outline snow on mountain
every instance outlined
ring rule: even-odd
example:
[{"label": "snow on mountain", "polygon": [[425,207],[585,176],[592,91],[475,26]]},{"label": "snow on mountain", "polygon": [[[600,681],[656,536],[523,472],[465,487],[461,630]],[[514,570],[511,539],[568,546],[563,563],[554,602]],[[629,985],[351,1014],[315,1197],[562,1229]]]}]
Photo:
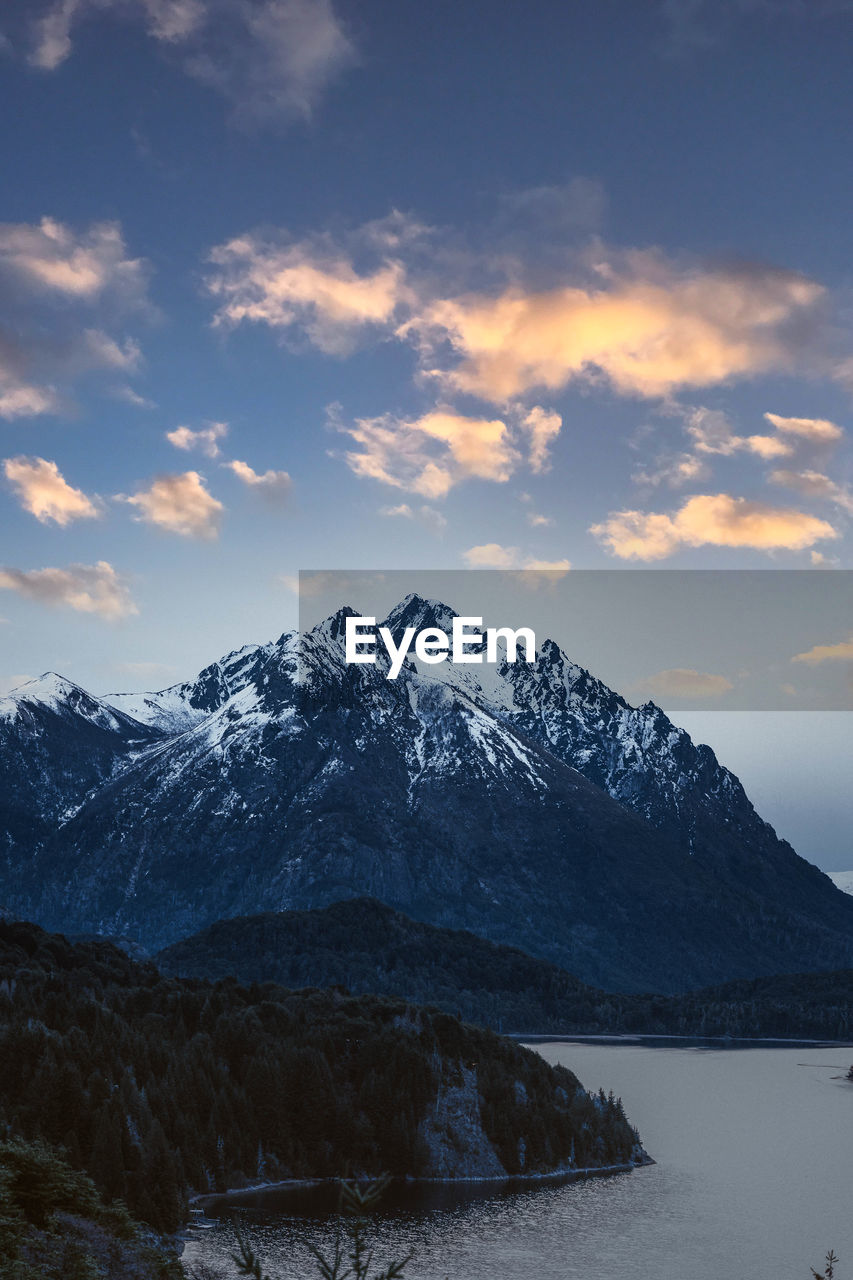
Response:
[{"label": "snow on mountain", "polygon": [[[289,632],[270,644],[248,646],[210,665],[195,679],[157,693],[92,699],[82,691],[44,689],[37,734],[22,721],[0,720],[0,755],[37,780],[6,820],[6,862],[0,856],[0,900],[54,928],[129,933],[157,947],[222,916],[288,907],[309,907],[368,893],[417,918],[469,929],[553,959],[599,985],[663,987],[783,970],[838,966],[853,961],[853,908],[758,817],[736,778],[651,703],[635,709],[546,639],[533,662],[468,665],[408,663],[391,681],[381,644],[376,665],[345,663],[346,606],[301,637]],[[452,629],[453,610],[412,594],[393,609],[384,623],[398,639],[406,627]],[[64,713],[45,721],[51,697]]]},{"label": "snow on mountain", "polygon": [[77,718],[104,730],[120,733],[133,732],[134,722],[129,712],[117,711],[108,702],[92,695],[71,681],[53,672],[47,672],[37,679],[25,682],[0,700],[0,722],[26,724],[34,724],[38,717],[46,712],[69,721]]},{"label": "snow on mountain", "polygon": [[101,701],[142,723],[169,733],[180,733],[202,722],[206,716],[220,707],[235,693],[240,691],[251,678],[253,672],[271,650],[272,645],[247,645],[205,668],[195,680],[181,683],[156,692],[133,694],[107,694]]},{"label": "snow on mountain", "polygon": [[141,751],[155,736],[151,729],[57,674],[51,672],[25,683],[0,700],[0,856],[5,849],[10,872],[14,877],[19,850],[27,857],[55,828],[76,813],[88,794]]}]

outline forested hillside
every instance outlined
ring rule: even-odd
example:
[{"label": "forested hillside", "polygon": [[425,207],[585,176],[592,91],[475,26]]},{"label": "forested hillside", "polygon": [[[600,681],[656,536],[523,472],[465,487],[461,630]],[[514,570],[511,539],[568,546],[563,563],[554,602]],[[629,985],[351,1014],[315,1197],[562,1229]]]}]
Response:
[{"label": "forested hillside", "polygon": [[275,981],[290,987],[339,985],[354,993],[378,993],[435,1005],[466,1020],[507,1032],[568,1034],[637,1032],[650,1034],[847,1039],[853,1036],[853,970],[743,980],[675,996],[609,993],[587,985],[558,966],[465,932],[417,922],[373,899],[355,899],[312,911],[290,911],[224,920],[160,952],[155,961],[168,974],[218,979],[230,975],[244,982]]},{"label": "forested hillside", "polygon": [[107,1199],[122,1199],[137,1216],[160,1231],[175,1231],[185,1215],[188,1191],[220,1189],[253,1180],[350,1175],[500,1176],[629,1163],[643,1155],[618,1099],[589,1095],[569,1070],[549,1066],[534,1052],[440,1012],[397,1000],[314,990],[290,992],[278,986],[172,979],[136,962],[107,942],[74,944],[31,924],[0,922],[0,1119],[8,1134],[64,1147],[72,1166],[87,1172]]},{"label": "forested hillside", "polygon": [[89,1178],[70,1167],[66,1159],[43,1144],[0,1140],[0,1275],[5,1280],[182,1280],[184,1273],[175,1253],[166,1252],[150,1233],[140,1229],[122,1205],[107,1205]]}]

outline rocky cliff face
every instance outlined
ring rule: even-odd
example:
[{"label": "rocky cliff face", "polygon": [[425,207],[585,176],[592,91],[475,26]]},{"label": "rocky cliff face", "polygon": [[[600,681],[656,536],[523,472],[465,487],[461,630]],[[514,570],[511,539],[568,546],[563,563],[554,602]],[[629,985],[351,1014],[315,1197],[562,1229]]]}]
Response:
[{"label": "rocky cliff face", "polygon": [[[633,708],[545,640],[533,664],[422,667],[409,660],[397,680],[387,680],[383,667],[345,664],[343,610],[300,639],[289,633],[270,645],[247,648],[214,664],[195,681],[157,694],[78,701],[65,697],[36,724],[0,710],[3,767],[35,778],[8,826],[0,902],[56,929],[124,933],[155,949],[224,916],[324,904],[368,893],[422,920],[465,928],[547,958],[602,986],[670,990],[759,973],[839,967],[853,962],[853,901],[794,853],[755,812],[737,779],[652,704]],[[440,603],[409,596],[385,620],[389,627],[449,625],[450,611]],[[96,733],[98,751],[74,745]],[[32,811],[32,835],[23,838]]]}]

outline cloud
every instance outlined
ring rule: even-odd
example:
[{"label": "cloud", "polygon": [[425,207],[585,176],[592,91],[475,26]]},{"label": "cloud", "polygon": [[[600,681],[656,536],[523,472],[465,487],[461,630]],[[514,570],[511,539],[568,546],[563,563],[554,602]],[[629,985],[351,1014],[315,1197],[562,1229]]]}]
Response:
[{"label": "cloud", "polygon": [[144,260],[128,258],[120,225],[115,222],[93,223],[88,229],[77,232],[53,218],[45,217],[37,224],[0,224],[0,271],[4,276],[16,278],[30,290],[68,299],[91,302],[108,294],[120,299],[125,306],[145,306],[148,268]]},{"label": "cloud", "polygon": [[192,75],[222,92],[233,104],[241,122],[270,122],[295,116],[310,118],[327,88],[340,72],[356,62],[356,51],[328,0],[246,0],[221,6],[220,38],[205,39],[186,65]]},{"label": "cloud", "polygon": [[462,553],[470,568],[487,568],[506,569],[518,567],[520,560],[520,550],[516,547],[505,547],[497,543],[488,543],[474,546]]},{"label": "cloud", "polygon": [[821,664],[825,662],[846,661],[853,662],[853,635],[849,640],[827,645],[817,645],[807,651],[794,656],[790,661],[814,665]]},{"label": "cloud", "polygon": [[297,116],[309,118],[332,81],[357,58],[355,49],[328,0],[55,0],[32,26],[31,64],[44,71],[54,71],[73,53],[73,31],[78,22],[109,12],[143,23],[152,38],[182,55],[187,73],[223,94],[233,105],[237,119],[244,123],[281,121]]},{"label": "cloud", "polygon": [[550,468],[549,455],[550,445],[559,433],[562,426],[562,417],[554,411],[547,411],[540,406],[533,406],[522,419],[521,426],[530,435],[529,452],[529,464],[534,473],[541,474]]},{"label": "cloud", "polygon": [[[810,317],[825,293],[821,286],[795,273],[760,267],[721,270],[680,270],[653,252],[626,254],[619,270],[608,263],[596,264],[602,287],[561,287],[535,293],[515,284],[498,295],[473,294],[430,302],[398,331],[420,342],[426,371],[447,386],[500,403],[542,387],[555,392],[575,380],[603,380],[619,394],[646,397],[666,397],[687,386],[708,386],[790,365],[795,344],[789,327]],[[448,347],[460,360],[453,368],[442,367],[442,351]]]},{"label": "cloud", "polygon": [[219,302],[213,323],[232,326],[245,322],[258,323],[291,334],[300,328],[314,345],[328,354],[343,355],[351,351],[362,331],[388,326],[402,300],[408,295],[403,264],[385,256],[373,270],[358,272],[347,254],[324,236],[292,243],[249,233],[214,248],[209,256],[214,268],[206,280],[209,291]]},{"label": "cloud", "polygon": [[95,565],[73,564],[64,569],[54,568],[26,571],[13,568],[0,568],[0,589],[9,589],[42,603],[54,606],[66,606],[80,612],[94,613],[113,621],[139,612],[131,597],[127,585],[107,561],[98,561]]},{"label": "cloud", "polygon": [[[778,435],[761,434],[741,435],[736,433],[727,415],[721,411],[701,406],[686,406],[671,402],[663,412],[682,418],[685,433],[692,443],[693,451],[660,456],[654,463],[637,469],[632,478],[637,483],[655,486],[664,483],[672,488],[707,478],[711,473],[706,461],[712,457],[731,457],[742,454],[750,454],[767,462],[794,454],[800,437],[812,443],[829,443],[838,439],[842,429],[827,421],[814,419],[791,419],[765,413],[764,418],[777,429]],[[790,477],[796,473],[779,470],[771,477]],[[809,492],[803,485],[801,492]]]},{"label": "cloud", "polygon": [[281,470],[268,470],[263,473],[257,473],[245,461],[233,460],[222,465],[230,469],[242,482],[270,501],[277,504],[282,502],[290,493],[292,486],[292,481],[288,472]]},{"label": "cloud", "polygon": [[95,368],[131,373],[138,369],[143,360],[139,344],[133,338],[127,338],[122,343],[100,330],[88,329],[83,332],[82,351],[86,353],[86,362]]},{"label": "cloud", "polygon": [[122,12],[145,19],[150,34],[156,39],[171,43],[186,39],[202,25],[206,15],[206,0],[134,0],[88,0],[56,0],[32,26],[32,47],[29,60],[32,66],[45,71],[55,71],[73,52],[72,32],[74,25],[88,16],[107,11]]},{"label": "cloud", "polygon": [[853,515],[853,491],[848,486],[840,485],[824,474],[813,470],[798,472],[792,470],[776,469],[770,475],[771,482],[787,487],[805,496],[830,501],[849,513]]},{"label": "cloud", "polygon": [[203,478],[194,470],[185,473],[161,475],[154,480],[149,488],[131,496],[117,495],[123,500],[139,509],[140,514],[135,518],[163,529],[184,536],[211,540],[217,537],[224,506],[207,491]]},{"label": "cloud", "polygon": [[562,559],[550,561],[528,556],[524,557],[518,548],[513,546],[505,547],[497,543],[490,543],[471,547],[462,554],[471,569],[499,569],[531,571],[562,575],[571,568],[570,560]]},{"label": "cloud", "polygon": [[[742,378],[814,364],[815,340],[824,321],[825,287],[797,273],[760,265],[705,267],[669,260],[658,250],[610,250],[596,241],[563,257],[548,275],[562,280],[556,287],[536,288],[537,254],[513,255],[493,246],[475,254],[397,211],[337,238],[325,232],[294,240],[283,231],[249,231],[213,248],[206,285],[215,303],[214,325],[264,324],[287,342],[302,338],[328,354],[343,356],[366,338],[397,339],[416,348],[422,377],[449,392],[462,392],[501,406],[529,431],[533,470],[546,470],[547,447],[561,426],[560,416],[528,401],[543,389],[558,391],[570,384],[603,385],[618,395],[666,400],[687,387],[714,387]],[[790,454],[791,442],[768,433],[737,437],[728,424],[718,439],[704,438],[697,415],[697,447],[719,453],[750,452],[764,459]],[[461,291],[460,281],[497,279],[507,281],[491,291]]]},{"label": "cloud", "polygon": [[355,473],[433,499],[443,497],[455,484],[472,477],[501,483],[509,480],[518,459],[506,422],[499,419],[470,418],[441,407],[411,421],[389,415],[372,419],[360,419],[345,431],[362,447],[360,452],[352,451],[345,455],[347,463]]},{"label": "cloud", "polygon": [[607,205],[607,195],[600,180],[579,175],[562,184],[542,185],[508,193],[500,197],[499,226],[515,220],[523,222],[526,228],[534,227],[541,234],[547,234],[549,239],[573,233],[596,230],[603,220]]},{"label": "cloud", "polygon": [[821,540],[838,538],[838,532],[826,522],[803,512],[719,493],[715,495],[697,495],[688,499],[674,515],[629,510],[611,513],[605,521],[591,526],[590,532],[606,545],[612,554],[623,559],[655,560],[667,557],[683,547],[717,546],[749,548],[763,550],[804,550]]},{"label": "cloud", "polygon": [[703,459],[688,453],[681,453],[674,456],[662,456],[650,467],[638,468],[633,474],[632,478],[635,483],[656,487],[663,483],[673,489],[689,483],[706,479],[711,471]]},{"label": "cloud", "polygon": [[99,508],[86,494],[68,484],[60,472],[56,463],[43,458],[18,456],[4,460],[4,470],[7,479],[15,491],[22,507],[44,524],[52,520],[63,528],[76,519],[97,517],[100,513]]},{"label": "cloud", "polygon": [[36,416],[58,410],[59,401],[54,389],[50,387],[39,387],[15,382],[8,372],[0,366],[0,417],[10,420],[22,417]]},{"label": "cloud", "polygon": [[647,560],[664,558],[674,553],[682,543],[675,522],[667,515],[660,513],[644,513],[637,510],[624,510],[617,512],[611,512],[605,521],[590,526],[590,532],[608,547],[611,553],[623,559],[640,559]]},{"label": "cloud", "polygon": [[729,679],[721,675],[701,672],[690,668],[675,668],[663,670],[636,683],[632,686],[638,693],[664,699],[671,697],[690,698],[716,698],[733,689],[734,685]]},{"label": "cloud", "polygon": [[165,438],[175,447],[184,451],[199,449],[208,457],[214,458],[220,455],[218,441],[228,434],[228,424],[221,422],[212,422],[208,427],[195,431],[186,426],[179,426],[173,430],[165,433]]},{"label": "cloud", "polygon": [[739,436],[735,434],[725,413],[700,406],[686,411],[685,430],[693,440],[696,451],[708,455],[730,456],[739,452],[749,452],[766,459],[789,455],[793,450],[790,444],[775,437],[764,435]]},{"label": "cloud", "polygon": [[114,389],[112,393],[115,399],[122,401],[134,407],[149,410],[157,407],[154,401],[141,395],[129,386],[121,386]]},{"label": "cloud", "polygon": [[64,400],[62,385],[93,371],[130,375],[138,369],[143,357],[137,340],[114,331],[120,317],[127,312],[154,313],[147,300],[147,266],[143,260],[129,257],[118,223],[102,222],[77,230],[48,217],[36,224],[0,223],[0,287],[7,321],[0,328],[0,415],[9,419],[62,411]]},{"label": "cloud", "polygon": [[784,417],[771,413],[765,413],[763,417],[779,431],[797,436],[817,444],[835,443],[843,438],[844,432],[842,428],[829,420],[792,417]]},{"label": "cloud", "polygon": [[571,562],[564,558],[553,560],[538,559],[534,557],[530,557],[525,560],[524,565],[525,571],[534,571],[544,573],[561,575],[566,572],[571,568]]},{"label": "cloud", "polygon": [[424,504],[414,509],[408,503],[402,503],[395,506],[387,506],[379,509],[379,515],[392,518],[399,517],[417,521],[422,524],[435,534],[441,533],[447,526],[448,522],[446,517],[434,507]]},{"label": "cloud", "polygon": [[527,522],[532,528],[553,526],[554,522],[553,518],[534,512],[527,513]]}]

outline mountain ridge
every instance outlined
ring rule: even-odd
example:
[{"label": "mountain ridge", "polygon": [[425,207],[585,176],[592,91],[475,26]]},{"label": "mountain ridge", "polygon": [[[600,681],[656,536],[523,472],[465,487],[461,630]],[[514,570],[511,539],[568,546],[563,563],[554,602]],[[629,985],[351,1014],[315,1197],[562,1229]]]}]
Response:
[{"label": "mountain ridge", "polygon": [[519,949],[494,943],[468,932],[416,922],[376,900],[361,897],[310,911],[271,912],[219,921],[161,951],[152,961],[168,976],[218,981],[230,977],[244,984],[273,982],[289,988],[330,987],[356,994],[375,994],[435,1006],[463,1020],[522,1037],[534,1035],[673,1035],[677,1036],[849,1040],[853,1032],[853,969],[814,974],[776,975],[666,996],[654,993],[624,994],[600,990],[585,983],[550,962],[531,957]]},{"label": "mountain ridge", "polygon": [[[635,709],[546,639],[532,663],[425,668],[410,656],[396,681],[387,680],[383,664],[348,666],[343,654],[343,621],[355,611],[343,608],[300,637],[285,632],[276,642],[237,650],[184,684],[143,698],[149,719],[133,742],[115,738],[115,757],[65,819],[37,814],[42,828],[28,850],[7,841],[0,893],[10,909],[62,930],[127,934],[158,948],[221,917],[284,908],[312,908],[366,893],[429,923],[462,927],[542,956],[601,986],[671,989],[778,971],[842,967],[853,959],[853,904],[757,816],[737,779],[651,703]],[[391,628],[453,616],[448,606],[410,594],[387,617]],[[132,706],[113,694],[104,701],[114,714]],[[190,708],[167,729],[163,723],[179,704]]]}]

